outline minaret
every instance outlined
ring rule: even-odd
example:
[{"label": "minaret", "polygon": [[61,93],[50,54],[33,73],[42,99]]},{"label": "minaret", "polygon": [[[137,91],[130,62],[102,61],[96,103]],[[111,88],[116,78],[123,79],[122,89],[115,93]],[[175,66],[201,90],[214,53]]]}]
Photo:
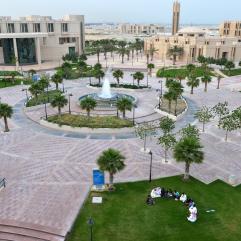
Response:
[{"label": "minaret", "polygon": [[178,0],[174,0],[176,1],[173,4],[173,15],[172,30],[172,35],[174,35],[178,32],[179,28],[180,11],[180,4]]}]

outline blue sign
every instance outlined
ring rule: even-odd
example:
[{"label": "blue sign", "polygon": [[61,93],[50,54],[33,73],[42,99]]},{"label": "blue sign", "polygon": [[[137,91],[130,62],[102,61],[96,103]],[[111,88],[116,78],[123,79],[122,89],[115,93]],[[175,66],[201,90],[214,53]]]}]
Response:
[{"label": "blue sign", "polygon": [[38,74],[34,74],[32,77],[32,80],[35,82],[40,80],[41,78],[42,77]]},{"label": "blue sign", "polygon": [[105,184],[105,181],[104,172],[103,172],[99,170],[93,170],[93,185],[100,186]]}]

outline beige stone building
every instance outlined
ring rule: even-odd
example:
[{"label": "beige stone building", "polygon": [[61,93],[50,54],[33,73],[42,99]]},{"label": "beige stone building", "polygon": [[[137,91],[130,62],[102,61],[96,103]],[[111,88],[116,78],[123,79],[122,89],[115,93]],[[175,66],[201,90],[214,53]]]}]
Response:
[{"label": "beige stone building", "polygon": [[118,27],[120,33],[123,34],[140,35],[146,34],[147,35],[154,35],[159,33],[163,33],[164,31],[164,27],[161,26],[156,24],[120,24]]},{"label": "beige stone building", "polygon": [[175,35],[178,31],[179,30],[180,14],[181,6],[179,2],[177,1],[176,0],[173,4],[173,12],[172,27],[172,35]]},{"label": "beige stone building", "polygon": [[219,32],[221,36],[226,36],[237,37],[241,38],[241,21],[226,21],[220,25],[220,27]]},{"label": "beige stone building", "polygon": [[48,16],[40,16],[36,16],[22,17],[16,20],[11,19],[11,17],[0,17],[0,65],[11,65],[11,64],[22,65],[37,64],[41,66],[41,63],[61,60],[62,56],[68,53],[75,53],[82,54],[84,49],[85,36],[84,27],[84,15],[69,15],[60,20],[55,20]]},{"label": "beige stone building", "polygon": [[190,63],[195,62],[200,55],[207,57],[212,57],[216,59],[222,58],[226,58],[231,61],[238,62],[241,60],[241,40],[239,37],[225,36],[221,36],[217,34],[214,34],[207,29],[203,29],[191,27],[187,27],[178,31],[177,35],[170,36],[158,35],[154,37],[149,38],[145,40],[145,49],[147,50],[153,47],[157,50],[155,57],[163,61],[171,59],[170,58],[167,53],[170,48],[176,46],[183,47],[185,53],[177,59],[184,63]]}]

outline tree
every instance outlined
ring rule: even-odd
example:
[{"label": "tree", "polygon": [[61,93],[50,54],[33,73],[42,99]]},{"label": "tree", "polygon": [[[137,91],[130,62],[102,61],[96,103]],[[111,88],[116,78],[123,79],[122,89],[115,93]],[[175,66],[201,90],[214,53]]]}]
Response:
[{"label": "tree", "polygon": [[191,87],[191,91],[190,94],[193,94],[194,92],[193,90],[199,86],[200,82],[201,81],[197,78],[195,77],[197,76],[192,75],[188,77],[187,86]]},{"label": "tree", "polygon": [[241,106],[239,107],[234,110],[233,110],[232,114],[233,118],[235,118],[237,122],[238,126],[238,128],[241,128]]},{"label": "tree", "polygon": [[135,126],[135,130],[136,136],[137,136],[141,139],[143,140],[144,147],[143,149],[145,153],[146,151],[146,147],[147,137],[155,133],[155,129],[154,125],[150,122],[144,122]]},{"label": "tree", "polygon": [[189,64],[186,66],[187,72],[188,70],[188,75],[191,75],[194,71],[196,69],[195,65],[191,64]]},{"label": "tree", "polygon": [[126,110],[127,110],[131,111],[133,106],[133,102],[128,98],[124,97],[119,99],[118,99],[116,104],[119,111],[120,110],[123,114],[123,118],[127,117],[126,116]]},{"label": "tree", "polygon": [[105,75],[104,71],[102,69],[96,68],[93,70],[93,74],[95,78],[99,80],[99,86],[101,84],[101,80]]},{"label": "tree", "polygon": [[241,61],[239,61],[239,65],[241,68]]},{"label": "tree", "polygon": [[63,82],[63,76],[59,73],[57,73],[53,75],[51,79],[52,79],[52,82],[54,82],[56,86],[56,90],[58,90],[58,88],[59,84]]},{"label": "tree", "polygon": [[152,76],[152,69],[156,68],[154,67],[156,66],[152,63],[149,63],[147,66],[147,67],[149,71],[149,75]]},{"label": "tree", "polygon": [[159,138],[159,143],[162,147],[163,145],[164,151],[164,155],[165,161],[167,164],[167,154],[168,150],[172,148],[175,145],[176,141],[175,136],[172,134],[166,134],[168,135],[164,135],[160,137]]},{"label": "tree", "polygon": [[151,44],[149,51],[148,49],[151,59],[151,61],[153,61],[154,55],[158,50],[159,49],[154,49],[156,48],[152,45]]},{"label": "tree", "polygon": [[139,87],[140,85],[140,81],[144,79],[144,74],[141,72],[137,72],[133,74],[133,78],[135,81],[136,79]]},{"label": "tree", "polygon": [[61,114],[61,109],[68,104],[68,101],[65,96],[60,93],[59,93],[55,95],[51,103],[51,106],[55,108],[56,106],[58,109],[58,115],[60,118]]},{"label": "tree", "polygon": [[124,75],[123,71],[122,71],[119,69],[113,72],[113,76],[117,81],[119,87],[120,78],[121,79],[122,79]]},{"label": "tree", "polygon": [[176,63],[176,61],[177,57],[178,57],[183,55],[184,51],[183,47],[179,47],[175,45],[175,46],[172,47],[168,49],[168,53],[167,51],[168,56],[171,56],[173,60],[173,65],[177,64]]},{"label": "tree", "polygon": [[171,108],[172,102],[174,99],[174,93],[173,92],[169,90],[169,91],[164,93],[163,98],[167,100],[168,102],[168,111],[170,115],[171,112]]},{"label": "tree", "polygon": [[203,126],[202,131],[205,132],[205,124],[209,122],[210,122],[211,118],[213,117],[212,112],[213,111],[209,108],[205,106],[203,106],[195,115],[196,119],[197,117],[200,123],[201,122]]},{"label": "tree", "polygon": [[80,103],[80,105],[82,109],[87,111],[87,116],[90,117],[90,111],[93,110],[94,110],[94,109],[97,105],[97,103],[95,99],[91,97],[87,97],[83,99]]},{"label": "tree", "polygon": [[185,162],[185,169],[184,180],[188,180],[189,179],[189,175],[190,165],[193,163],[198,163],[196,164],[202,163],[204,158],[204,154],[202,150],[203,147],[202,146],[199,139],[195,137],[191,136],[186,137],[182,138],[177,143],[174,148],[174,158],[175,158],[177,162]]},{"label": "tree", "polygon": [[95,40],[97,41],[93,41],[92,45],[95,52],[97,56],[97,60],[99,64],[100,62],[100,56],[101,48],[101,44],[99,40]]},{"label": "tree", "polygon": [[118,172],[119,172],[125,168],[125,164],[124,162],[125,158],[120,152],[120,151],[110,148],[109,149],[103,152],[97,160],[97,163],[101,171],[107,171],[109,174],[109,178],[110,188],[114,187],[113,186],[114,180],[114,175]]},{"label": "tree", "polygon": [[220,89],[220,85],[221,79],[222,78],[219,74],[217,78],[218,84],[217,85],[217,89]]},{"label": "tree", "polygon": [[122,65],[124,62],[124,57],[126,53],[126,48],[127,42],[125,41],[119,41],[118,44],[117,52],[119,53],[122,58]]},{"label": "tree", "polygon": [[184,80],[186,77],[187,76],[183,73],[178,73],[176,77],[177,81],[178,79],[181,84],[183,79]]},{"label": "tree", "polygon": [[180,133],[182,138],[190,137],[194,137],[199,139],[200,137],[198,136],[200,136],[198,128],[195,128],[197,127],[190,124],[187,125],[187,126],[181,129]]},{"label": "tree", "polygon": [[206,74],[202,77],[202,81],[205,85],[204,91],[207,92],[207,87],[209,82],[210,83],[212,81],[212,77],[208,74]]},{"label": "tree", "polygon": [[173,81],[173,83],[172,81],[169,87],[169,91],[171,91],[173,96],[173,99],[175,102],[174,115],[177,116],[177,106],[178,100],[181,96],[184,90],[184,89],[181,83],[177,81]]},{"label": "tree", "polygon": [[228,133],[236,130],[239,128],[239,123],[238,123],[236,118],[231,114],[226,116],[225,116],[220,119],[219,122],[219,127],[220,127],[224,130],[226,131],[225,137],[225,141],[229,140],[228,139]]},{"label": "tree", "polygon": [[171,132],[175,127],[175,120],[174,122],[171,118],[167,117],[162,117],[160,120],[160,121],[159,125],[161,130],[162,130],[164,135],[170,134]]},{"label": "tree", "polygon": [[199,55],[197,59],[198,61],[201,65],[202,65],[206,63],[206,58],[204,56],[200,55],[200,57]]},{"label": "tree", "polygon": [[217,115],[219,119],[219,123],[223,117],[229,114],[228,103],[226,100],[224,103],[219,103],[212,108],[212,113],[213,111],[214,115]]},{"label": "tree", "polygon": [[13,108],[7,104],[5,103],[0,103],[0,119],[3,118],[5,127],[5,131],[4,129],[5,132],[9,132],[8,122],[7,118],[11,118],[13,113]]},{"label": "tree", "polygon": [[39,82],[35,82],[37,83],[33,83],[29,88],[29,92],[36,98],[37,101],[38,99],[38,95],[42,93],[43,91],[43,87]]},{"label": "tree", "polygon": [[235,64],[231,61],[227,61],[226,65],[225,63],[225,68],[228,69],[228,73],[230,76],[231,70],[231,69],[235,68]]}]

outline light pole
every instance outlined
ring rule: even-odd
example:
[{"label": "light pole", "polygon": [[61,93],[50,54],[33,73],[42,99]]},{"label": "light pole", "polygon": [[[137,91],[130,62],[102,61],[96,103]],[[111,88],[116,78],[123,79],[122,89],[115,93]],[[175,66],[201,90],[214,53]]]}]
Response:
[{"label": "light pole", "polygon": [[68,96],[69,110],[69,114],[71,114],[71,106],[70,99],[73,95],[71,92]]},{"label": "light pole", "polygon": [[93,241],[93,228],[94,222],[92,218],[90,217],[87,222],[88,226],[89,224],[90,232],[90,236],[89,240],[92,241]]},{"label": "light pole", "polygon": [[62,91],[64,94],[65,90],[64,81],[63,80],[62,87],[63,87]]},{"label": "light pole", "polygon": [[[117,114],[117,118],[119,118],[119,110],[116,102]],[[119,98],[117,95],[117,101],[118,103],[118,98]]]},{"label": "light pole", "polygon": [[137,107],[134,103],[133,108],[133,127],[135,124],[135,110]]},{"label": "light pole", "polygon": [[149,79],[148,72],[148,68],[147,71],[147,89],[149,85]]},{"label": "light pole", "polygon": [[21,90],[24,91],[25,91],[26,97],[27,99],[27,103],[29,99],[28,94],[28,89],[26,88]]},{"label": "light pole", "polygon": [[149,178],[149,182],[153,181],[152,180],[152,158],[153,154],[151,150],[150,151],[149,153],[150,157],[150,169]]},{"label": "light pole", "polygon": [[44,103],[45,113],[45,119],[47,120],[48,119],[47,108],[47,104],[45,99]]}]

